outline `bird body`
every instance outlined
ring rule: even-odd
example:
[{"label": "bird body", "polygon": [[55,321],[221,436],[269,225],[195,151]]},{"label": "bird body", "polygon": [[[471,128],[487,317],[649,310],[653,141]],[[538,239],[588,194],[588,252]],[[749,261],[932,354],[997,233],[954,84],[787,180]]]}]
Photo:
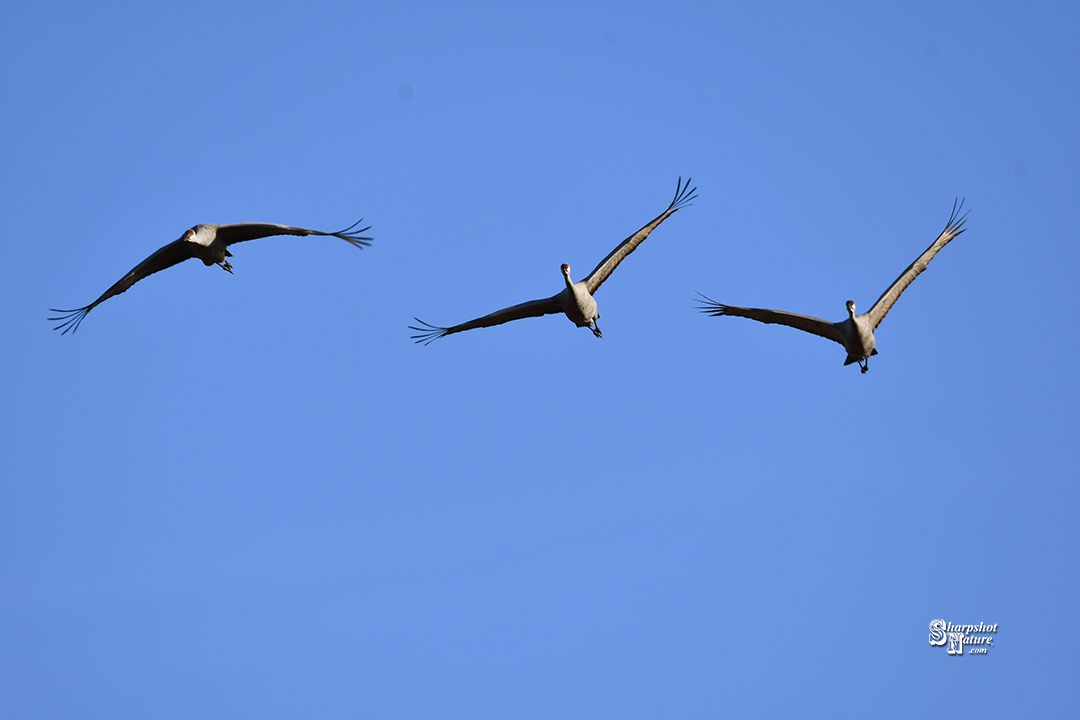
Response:
[{"label": "bird body", "polygon": [[240,242],[276,235],[293,235],[298,236],[317,235],[338,237],[359,248],[371,245],[372,238],[359,236],[371,226],[356,230],[358,222],[339,232],[325,232],[303,228],[269,223],[241,223],[225,225],[209,224],[199,224],[189,229],[178,239],[156,251],[130,271],[88,306],[72,310],[50,310],[61,315],[48,319],[61,323],[54,328],[65,334],[76,331],[90,310],[111,297],[123,293],[141,279],[189,259],[196,258],[208,266],[216,264],[231,274],[234,270],[226,258],[233,257],[227,246]]},{"label": "bird body", "polygon": [[232,269],[226,258],[232,256],[223,239],[218,236],[219,225],[213,224],[199,224],[185,232],[180,241],[188,244],[192,257],[199,259],[207,266],[218,264],[231,273]]},{"label": "bird body", "polygon": [[874,335],[871,321],[867,314],[855,315],[855,305],[853,301],[847,301],[847,307],[849,315],[848,319],[836,324],[837,329],[843,340],[843,344],[848,353],[844,366],[856,362],[863,363],[869,357],[877,353],[875,349],[876,339]]},{"label": "bird body", "polygon": [[561,267],[567,287],[556,296],[564,313],[578,327],[589,327],[597,338],[602,336],[596,323],[599,317],[596,302],[589,290],[584,280],[574,284],[570,276],[570,266],[564,263]]},{"label": "bird body", "polygon": [[695,197],[696,188],[689,189],[690,178],[684,187],[680,177],[674,199],[664,212],[621,243],[583,280],[576,283],[571,280],[569,264],[563,263],[561,269],[566,287],[552,297],[527,302],[502,309],[488,315],[451,327],[438,327],[414,318],[422,327],[408,326],[419,333],[410,337],[418,343],[428,344],[446,335],[482,327],[489,327],[520,319],[558,313],[562,313],[578,327],[588,327],[598,339],[603,336],[597,324],[599,316],[594,294],[626,256],[645,240],[656,227],[677,210],[688,205]]},{"label": "bird body", "polygon": [[713,316],[733,316],[744,317],[768,324],[782,324],[830,339],[843,345],[848,354],[844,364],[859,363],[862,374],[868,371],[868,358],[877,354],[874,332],[903,292],[920,273],[924,271],[933,257],[949,242],[964,231],[962,227],[968,215],[956,218],[963,205],[962,201],[954,204],[953,212],[945,228],[935,241],[897,278],[866,313],[856,315],[854,301],[847,300],[848,318],[840,322],[832,323],[817,318],[784,311],[724,305],[703,295],[699,310]]}]

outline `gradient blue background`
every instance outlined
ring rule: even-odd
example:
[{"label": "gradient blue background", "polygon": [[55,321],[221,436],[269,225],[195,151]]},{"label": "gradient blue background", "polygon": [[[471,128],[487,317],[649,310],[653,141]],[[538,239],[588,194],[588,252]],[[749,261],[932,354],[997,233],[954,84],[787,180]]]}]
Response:
[{"label": "gradient blue background", "polygon": [[[1080,187],[1080,10],[1075,3],[582,4],[88,3],[10,3],[0,13],[2,187],[0,409],[0,714],[14,718],[572,717],[875,716],[1064,717],[1077,709],[1078,568],[1077,198]],[[726,303],[781,308],[839,321],[849,298],[865,309],[938,234],[957,196],[968,198],[968,231],[942,251],[882,323],[869,374],[845,366],[840,346],[790,329],[694,312],[695,290]],[[94,310],[74,337],[52,332],[47,308],[86,305],[150,253],[198,222],[266,221],[335,231],[364,216],[376,243],[363,253],[334,238],[270,238],[235,247],[235,277],[192,261],[150,278]],[[581,278],[618,243],[667,207],[679,177],[693,176],[700,198],[660,226],[598,292],[603,341],[556,315],[453,336],[423,348],[408,340],[413,315],[446,326],[560,290],[563,261]],[[929,621],[1000,624],[989,655],[954,658],[928,644]]]}]

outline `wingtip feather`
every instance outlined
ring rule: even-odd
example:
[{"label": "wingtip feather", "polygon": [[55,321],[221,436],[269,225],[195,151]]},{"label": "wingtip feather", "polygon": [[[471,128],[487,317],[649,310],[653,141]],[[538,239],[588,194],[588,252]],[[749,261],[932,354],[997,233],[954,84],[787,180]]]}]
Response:
[{"label": "wingtip feather", "polygon": [[65,335],[69,332],[74,333],[78,328],[90,310],[92,306],[88,306],[73,310],[64,310],[49,308],[50,312],[61,314],[59,316],[46,318],[49,322],[60,322],[53,330],[62,330],[61,334]]},{"label": "wingtip feather", "polygon": [[425,346],[447,334],[448,328],[435,326],[425,322],[414,316],[414,321],[425,327],[408,326],[408,329],[416,331],[419,334],[410,336],[414,340],[415,344],[424,344]]},{"label": "wingtip feather", "polygon": [[360,249],[371,246],[374,237],[366,237],[360,235],[373,227],[369,225],[358,230],[354,229],[364,220],[362,218],[350,226],[340,231],[329,233],[328,234],[345,240],[354,246]]}]

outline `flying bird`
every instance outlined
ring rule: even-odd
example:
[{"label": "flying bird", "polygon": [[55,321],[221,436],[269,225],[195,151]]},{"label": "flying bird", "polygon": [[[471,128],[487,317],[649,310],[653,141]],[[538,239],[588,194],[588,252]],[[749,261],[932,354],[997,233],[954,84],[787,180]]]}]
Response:
[{"label": "flying bird", "polygon": [[370,245],[373,238],[361,236],[370,226],[355,230],[362,220],[339,232],[326,232],[271,223],[241,223],[225,225],[199,224],[189,229],[177,240],[159,249],[135,267],[88,306],[72,310],[49,309],[60,316],[47,318],[60,323],[53,330],[62,330],[62,334],[76,331],[84,318],[95,307],[106,300],[127,290],[135,283],[150,275],[192,258],[197,258],[207,266],[217,264],[230,273],[234,271],[226,258],[233,257],[227,246],[244,241],[278,235],[292,235],[301,236],[314,235],[338,237],[361,249]]},{"label": "flying bird", "polygon": [[903,292],[946,244],[965,231],[962,227],[968,215],[956,218],[963,206],[962,199],[958,204],[954,202],[953,212],[944,230],[938,237],[892,284],[866,313],[855,315],[855,303],[849,299],[846,303],[848,318],[840,322],[833,323],[809,316],[775,310],[740,307],[725,305],[702,295],[698,309],[712,316],[733,316],[744,317],[768,324],[782,324],[832,340],[844,346],[848,354],[844,364],[858,363],[863,374],[868,371],[868,358],[876,353],[874,332]]},{"label": "flying bird", "polygon": [[697,188],[689,189],[690,180],[683,186],[680,176],[674,199],[664,212],[621,243],[582,281],[573,282],[570,275],[570,266],[565,263],[560,266],[566,287],[552,297],[523,303],[499,310],[483,317],[451,327],[441,327],[428,324],[418,318],[413,318],[424,327],[408,326],[420,334],[410,336],[418,343],[428,344],[444,336],[476,328],[489,327],[524,318],[537,317],[549,314],[564,313],[577,327],[588,327],[598,339],[602,337],[597,321],[599,316],[594,295],[601,285],[611,274],[625,257],[644,241],[655,228],[673,213],[689,204],[694,199]]}]

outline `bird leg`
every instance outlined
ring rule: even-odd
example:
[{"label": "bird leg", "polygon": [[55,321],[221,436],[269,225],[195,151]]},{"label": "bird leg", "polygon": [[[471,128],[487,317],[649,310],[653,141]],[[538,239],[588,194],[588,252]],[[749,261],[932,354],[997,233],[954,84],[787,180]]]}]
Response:
[{"label": "bird leg", "polygon": [[868,370],[868,358],[859,362],[859,364],[861,369],[861,373],[865,374]]},{"label": "bird leg", "polygon": [[590,328],[594,334],[594,336],[598,338],[602,338],[602,334],[595,320]]},{"label": "bird leg", "polygon": [[233,274],[232,266],[227,260],[223,260],[218,263],[223,269],[231,274]]}]

